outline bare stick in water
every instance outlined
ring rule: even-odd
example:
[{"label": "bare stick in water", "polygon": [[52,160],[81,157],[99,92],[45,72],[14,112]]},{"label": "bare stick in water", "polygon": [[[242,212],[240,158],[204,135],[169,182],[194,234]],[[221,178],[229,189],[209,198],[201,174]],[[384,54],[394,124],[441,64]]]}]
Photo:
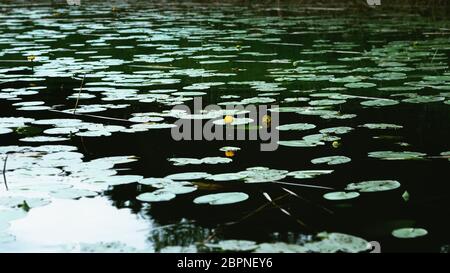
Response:
[{"label": "bare stick in water", "polygon": [[82,90],[86,74],[84,74],[82,80],[81,85],[79,90],[77,99],[75,105],[73,113],[75,115],[78,105],[80,98],[80,97]]},{"label": "bare stick in water", "polygon": [[9,190],[6,177],[6,169],[8,157],[8,155],[7,153],[4,161],[3,171],[3,175],[5,186],[7,191]]}]

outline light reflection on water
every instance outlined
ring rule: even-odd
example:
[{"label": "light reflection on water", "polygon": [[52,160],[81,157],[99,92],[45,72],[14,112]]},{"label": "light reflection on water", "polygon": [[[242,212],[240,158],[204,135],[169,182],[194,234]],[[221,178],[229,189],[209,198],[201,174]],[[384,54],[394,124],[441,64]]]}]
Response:
[{"label": "light reflection on water", "polygon": [[8,251],[31,251],[35,250],[60,251],[64,249],[64,244],[93,243],[119,241],[137,249],[148,249],[152,247],[147,238],[149,231],[152,227],[152,221],[148,219],[143,219],[126,208],[119,209],[111,205],[110,201],[103,197],[85,198],[78,200],[71,200],[55,199],[50,205],[38,208],[32,209],[26,217],[18,220],[11,223],[10,232],[16,236],[17,242],[13,245],[14,249],[9,248]]}]

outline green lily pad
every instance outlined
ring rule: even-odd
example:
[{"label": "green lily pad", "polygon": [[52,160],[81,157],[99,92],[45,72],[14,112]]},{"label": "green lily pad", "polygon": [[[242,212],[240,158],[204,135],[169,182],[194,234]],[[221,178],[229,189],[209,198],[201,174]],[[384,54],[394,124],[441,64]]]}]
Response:
[{"label": "green lily pad", "polygon": [[219,149],[219,150],[224,152],[231,151],[235,152],[240,150],[242,149],[238,147],[226,146]]},{"label": "green lily pad", "polygon": [[283,243],[284,242],[279,242],[275,243],[265,243],[259,244],[257,248],[253,251],[256,253],[305,253],[309,251],[309,249],[300,245]]},{"label": "green lily pad", "polygon": [[353,130],[353,128],[352,127],[348,127],[342,126],[340,127],[335,127],[323,129],[319,131],[320,133],[325,134],[345,134]]},{"label": "green lily pad", "polygon": [[165,178],[173,180],[193,180],[202,179],[206,178],[210,176],[210,174],[203,172],[186,172],[184,173],[179,173],[166,176]]},{"label": "green lily pad", "polygon": [[401,152],[391,151],[378,151],[374,152],[369,152],[368,155],[370,157],[385,160],[419,160],[424,158],[422,157],[426,156],[426,154],[418,152],[405,151]]},{"label": "green lily pad", "polygon": [[289,172],[285,170],[272,169],[264,167],[250,167],[252,168],[248,168],[244,171],[239,172],[237,173],[246,177],[244,178],[246,183],[261,183],[277,181],[282,179],[286,177]]},{"label": "green lily pad", "polygon": [[420,237],[424,236],[428,234],[428,231],[422,228],[401,228],[393,231],[392,230],[392,235],[397,238],[403,239],[407,239]]},{"label": "green lily pad", "polygon": [[295,140],[277,141],[278,145],[282,146],[293,147],[315,147],[321,145],[325,145],[325,143],[320,141],[314,141],[306,140],[302,139],[304,140]]},{"label": "green lily pad", "polygon": [[361,238],[354,236],[341,233],[328,233],[324,232],[317,235],[323,239],[317,242],[307,243],[303,245],[306,248],[311,252],[320,253],[334,253],[338,252],[351,253],[356,253],[368,251],[372,248],[371,244],[367,241]]},{"label": "green lily pad", "polygon": [[311,163],[316,164],[321,164],[334,165],[347,163],[351,161],[351,158],[344,156],[327,156],[329,157],[324,157],[318,158],[311,160]]},{"label": "green lily pad", "polygon": [[445,100],[445,97],[433,96],[417,96],[415,97],[402,100],[402,102],[413,103],[427,103],[440,102]]},{"label": "green lily pad", "polygon": [[400,187],[401,185],[398,181],[392,180],[375,180],[371,181],[367,181],[356,183],[352,183],[347,185],[346,190],[356,190],[362,192],[375,192],[392,190]]},{"label": "green lily pad", "polygon": [[403,126],[394,124],[380,123],[367,123],[359,126],[362,127],[370,129],[399,129],[403,128]]},{"label": "green lily pad", "polygon": [[0,126],[0,135],[3,134],[8,134],[14,132],[12,129],[6,128],[1,128]]},{"label": "green lily pad", "polygon": [[296,123],[292,124],[289,124],[278,126],[277,125],[276,129],[281,131],[294,130],[307,130],[314,129],[316,126],[314,124],[304,123]]},{"label": "green lily pad", "polygon": [[232,162],[232,159],[223,157],[207,157],[205,158],[200,159],[192,158],[169,158],[168,160],[174,164],[172,165],[179,166],[187,165],[194,164],[192,165],[207,164],[219,164],[228,163]]},{"label": "green lily pad", "polygon": [[357,82],[353,82],[355,83],[348,83],[344,85],[345,87],[350,88],[369,88],[374,87],[377,85],[373,83]]},{"label": "green lily pad", "polygon": [[342,200],[346,200],[353,199],[359,197],[360,194],[357,192],[331,192],[323,195],[323,198],[334,201]]},{"label": "green lily pad", "polygon": [[332,170],[304,170],[300,171],[294,171],[287,174],[287,176],[291,176],[296,179],[307,179],[314,178],[317,176],[323,175],[326,174],[330,174],[334,171]]},{"label": "green lily pad", "polygon": [[369,100],[361,102],[361,105],[366,106],[379,107],[386,106],[390,106],[399,104],[399,102],[395,100],[389,99],[377,99],[373,100]]},{"label": "green lily pad", "polygon": [[152,192],[149,192],[140,194],[135,198],[138,200],[144,202],[159,202],[168,201],[174,199],[176,196],[176,194],[169,192],[168,192],[163,189]]},{"label": "green lily pad", "polygon": [[254,241],[242,240],[224,240],[220,241],[216,244],[205,244],[206,246],[211,248],[220,249],[221,251],[240,252],[247,252],[255,250],[258,246]]},{"label": "green lily pad", "polygon": [[212,175],[206,178],[206,179],[216,181],[228,181],[243,180],[246,176],[246,175],[238,173],[225,173],[221,174]]},{"label": "green lily pad", "polygon": [[241,192],[227,192],[225,193],[219,193],[206,195],[195,198],[194,201],[195,204],[203,204],[216,205],[220,205],[231,204],[241,202],[246,200],[250,197],[246,194]]}]

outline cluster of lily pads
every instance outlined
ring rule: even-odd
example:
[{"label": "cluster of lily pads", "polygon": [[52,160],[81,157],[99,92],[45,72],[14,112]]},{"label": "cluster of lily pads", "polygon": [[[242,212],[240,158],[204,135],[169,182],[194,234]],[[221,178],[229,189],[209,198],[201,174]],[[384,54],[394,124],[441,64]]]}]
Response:
[{"label": "cluster of lily pads", "polygon": [[[5,232],[10,221],[25,216],[28,210],[50,203],[53,198],[76,198],[96,196],[110,186],[135,183],[154,188],[138,195],[136,199],[143,202],[157,202],[173,200],[178,195],[196,192],[198,180],[213,182],[277,183],[284,179],[309,179],[333,173],[332,169],[321,169],[288,171],[258,166],[231,173],[210,174],[205,172],[174,173],[163,178],[144,178],[139,175],[118,175],[114,165],[132,162],[137,158],[125,156],[87,160],[75,147],[62,145],[22,146],[67,141],[74,137],[105,137],[115,133],[132,133],[175,127],[170,119],[214,119],[214,125],[249,125],[256,121],[242,116],[246,111],[217,110],[192,113],[167,108],[177,105],[190,103],[194,97],[208,98],[220,105],[279,104],[272,112],[298,115],[299,122],[279,125],[275,129],[283,133],[295,133],[295,139],[282,139],[277,143],[284,147],[319,147],[331,143],[337,149],[345,135],[357,130],[400,130],[404,125],[373,121],[353,127],[346,123],[359,117],[353,109],[376,111],[401,106],[418,107],[422,104],[443,107],[450,105],[450,74],[448,70],[448,54],[450,41],[449,37],[424,37],[421,41],[379,39],[385,35],[404,34],[413,28],[433,30],[437,27],[425,21],[378,20],[376,24],[369,20],[358,20],[360,25],[354,26],[351,21],[327,17],[288,16],[278,17],[255,16],[254,11],[228,5],[225,9],[204,10],[187,17],[185,9],[172,7],[170,12],[161,14],[140,9],[118,15],[105,5],[93,4],[84,6],[83,10],[60,8],[56,14],[51,7],[5,9],[0,16],[2,23],[0,45],[0,63],[5,64],[0,70],[0,102],[9,104],[19,115],[12,117],[0,117],[0,135],[19,135],[19,146],[0,146],[0,155],[9,191],[0,195],[0,243],[15,239]],[[369,250],[365,240],[345,234],[331,233],[318,236],[320,240],[298,245],[282,243],[259,243],[248,241],[221,241],[202,246],[219,251],[294,252],[357,252]],[[341,191],[327,193],[322,196],[329,201],[341,201],[357,198],[364,194],[398,189],[401,185],[397,180],[371,180],[350,183]],[[252,197],[243,192],[218,192],[193,198],[194,204],[223,205],[243,202]],[[232,163],[232,154],[240,149],[236,147],[222,147],[228,157],[172,157],[167,159],[175,166]],[[367,156],[373,160],[424,160],[428,155],[418,151],[383,150],[369,152]],[[62,106],[45,97],[60,95],[64,88],[47,87],[47,80],[76,79],[81,86],[70,90]],[[351,162],[352,158],[342,155],[312,157],[311,164],[328,167]],[[105,243],[100,245],[81,245],[74,251],[132,250],[120,243]],[[363,43],[327,39],[329,34],[344,36],[365,28],[368,36]],[[427,230],[409,227],[393,231],[392,235],[398,238],[411,238],[426,235]],[[313,124],[310,118],[320,118],[321,123],[336,122],[345,123],[299,137],[300,132],[314,130],[322,124]],[[284,36],[299,40],[297,35],[311,35],[313,42],[285,43]],[[162,252],[197,251],[197,246],[161,249]],[[35,113],[61,114],[61,118],[46,119],[31,117]],[[84,122],[84,117],[92,113],[109,123]],[[116,111],[121,111],[121,125],[110,125]],[[264,77],[242,80],[248,71]],[[288,58],[283,53],[286,47],[298,53]],[[115,20],[92,21],[92,14]],[[231,124],[222,119],[226,115],[233,116]],[[444,151],[440,155],[445,158],[450,156],[450,152]],[[263,50],[268,45],[279,50]],[[157,110],[146,111],[147,106]],[[398,143],[403,147],[409,143]]]}]

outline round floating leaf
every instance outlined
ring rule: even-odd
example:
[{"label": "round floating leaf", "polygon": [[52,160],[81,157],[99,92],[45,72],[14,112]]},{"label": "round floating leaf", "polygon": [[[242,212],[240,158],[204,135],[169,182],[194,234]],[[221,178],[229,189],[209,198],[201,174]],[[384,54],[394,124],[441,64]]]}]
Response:
[{"label": "round floating leaf", "polygon": [[317,100],[309,101],[309,105],[314,106],[330,106],[335,105],[342,104],[346,102],[346,100],[338,100],[324,99],[322,100]]},{"label": "round floating leaf", "polygon": [[413,103],[428,103],[444,101],[445,99],[445,97],[433,96],[417,96],[415,97],[402,100],[402,102]]},{"label": "round floating leaf", "polygon": [[179,173],[166,176],[165,178],[173,180],[194,180],[207,178],[211,175],[205,172],[186,172],[184,173]]},{"label": "round floating leaf", "polygon": [[282,242],[278,242],[276,243],[265,243],[259,244],[257,248],[254,252],[257,253],[305,253],[309,251],[307,248],[300,245],[291,244],[287,244]]},{"label": "round floating leaf", "polygon": [[135,198],[138,200],[144,202],[157,202],[168,201],[174,199],[176,196],[176,194],[166,191],[163,189],[152,192],[144,193],[140,194]]},{"label": "round floating leaf", "polygon": [[356,82],[353,83],[348,83],[344,85],[345,87],[350,88],[369,88],[374,87],[377,85],[373,83]]},{"label": "round floating leaf", "polygon": [[403,128],[403,126],[394,124],[378,123],[365,123],[367,124],[360,125],[360,127],[364,127],[370,129],[399,129]]},{"label": "round floating leaf", "polygon": [[440,153],[441,156],[446,157],[449,159],[450,162],[450,151],[446,151],[448,152],[444,152]]},{"label": "round floating leaf", "polygon": [[226,146],[219,149],[219,150],[224,152],[231,151],[233,152],[241,150],[242,149],[238,147]]},{"label": "round floating leaf", "polygon": [[218,174],[207,177],[206,179],[216,181],[230,181],[241,180],[245,178],[246,176],[246,175],[238,173],[224,173],[222,174]]},{"label": "round floating leaf", "polygon": [[333,136],[325,134],[316,134],[312,135],[308,135],[303,137],[303,140],[314,143],[321,142],[330,142],[340,140],[341,138],[337,136]]},{"label": "round floating leaf", "polygon": [[194,199],[194,203],[199,204],[221,205],[236,203],[244,201],[248,199],[250,197],[246,194],[241,192],[226,192],[228,193],[223,193],[211,194],[198,197]]},{"label": "round floating leaf", "polygon": [[324,145],[326,143],[319,141],[301,140],[289,140],[285,141],[277,141],[278,145],[290,147],[315,147],[320,145]]},{"label": "round floating leaf", "polygon": [[57,137],[49,137],[41,136],[38,136],[34,137],[28,137],[20,139],[20,141],[27,142],[58,142],[65,141],[69,140],[69,138]]},{"label": "round floating leaf", "polygon": [[253,168],[248,168],[244,171],[239,172],[238,174],[245,176],[245,182],[248,183],[260,183],[276,181],[280,180],[284,178],[285,178],[288,173],[288,171],[284,170],[270,169],[265,167],[251,167]]},{"label": "round floating leaf", "polygon": [[397,238],[404,239],[415,238],[424,236],[428,234],[427,230],[426,230],[422,228],[401,228],[393,231],[392,230],[392,235]]},{"label": "round floating leaf", "polygon": [[1,128],[0,126],[0,135],[3,134],[8,134],[13,132],[13,130],[8,128]]},{"label": "round floating leaf", "polygon": [[356,190],[362,192],[375,192],[391,190],[395,189],[400,187],[401,185],[398,181],[392,180],[374,180],[372,181],[367,181],[356,183],[352,183],[347,185],[346,190]]},{"label": "round floating leaf", "polygon": [[347,163],[351,161],[351,158],[344,156],[327,156],[329,157],[324,157],[318,158],[311,160],[311,163],[316,164],[321,164],[334,165]]},{"label": "round floating leaf", "polygon": [[[193,192],[197,190],[197,187],[192,185],[192,184],[185,185],[176,183],[174,183],[164,187],[162,190],[166,192],[169,192],[177,195],[178,194],[185,194]],[[188,183],[187,181],[186,183]]]},{"label": "round floating leaf", "polygon": [[315,177],[320,175],[329,174],[333,172],[333,170],[304,170],[300,171],[294,171],[287,174],[289,176],[293,176],[293,178],[300,179],[304,179],[315,178]]},{"label": "round floating leaf", "polygon": [[334,201],[341,200],[345,200],[357,198],[360,194],[357,192],[331,192],[323,195],[323,198]]},{"label": "round floating leaf", "polygon": [[377,99],[373,100],[369,100],[361,102],[361,105],[366,106],[380,107],[385,106],[390,106],[399,104],[399,102],[395,100],[389,99]]},{"label": "round floating leaf", "polygon": [[323,239],[317,242],[307,243],[303,245],[306,248],[311,252],[320,253],[334,253],[338,252],[351,253],[356,253],[368,251],[372,248],[371,244],[367,241],[361,238],[354,236],[341,233],[328,233],[324,232],[317,235]]},{"label": "round floating leaf", "polygon": [[163,188],[171,184],[175,183],[177,183],[172,180],[167,178],[144,178],[146,179],[139,180],[138,183],[144,185],[150,186],[156,188]]},{"label": "round floating leaf", "polygon": [[255,242],[251,241],[243,240],[224,240],[222,241],[221,241],[216,244],[206,244],[207,247],[220,249],[220,250],[224,251],[239,252],[246,252],[255,250],[258,246]]},{"label": "round floating leaf", "polygon": [[314,129],[316,126],[314,124],[304,123],[296,123],[292,124],[289,124],[278,126],[277,125],[276,129],[281,131],[294,130],[307,130]]},{"label": "round floating leaf", "polygon": [[[107,182],[108,185],[113,186],[121,185],[130,184],[138,182],[143,179],[143,177],[138,175],[115,175],[117,176],[113,176],[102,179],[98,182]],[[95,177],[94,180],[95,182]]]},{"label": "round floating leaf", "polygon": [[369,152],[368,155],[369,157],[376,158],[384,160],[419,160],[424,158],[422,157],[426,156],[426,154],[418,152],[402,151],[404,152],[388,151],[378,151],[374,152]]},{"label": "round floating leaf", "polygon": [[345,134],[353,130],[353,128],[351,127],[347,127],[343,126],[341,127],[335,127],[323,129],[319,131],[320,133],[325,134]]}]

